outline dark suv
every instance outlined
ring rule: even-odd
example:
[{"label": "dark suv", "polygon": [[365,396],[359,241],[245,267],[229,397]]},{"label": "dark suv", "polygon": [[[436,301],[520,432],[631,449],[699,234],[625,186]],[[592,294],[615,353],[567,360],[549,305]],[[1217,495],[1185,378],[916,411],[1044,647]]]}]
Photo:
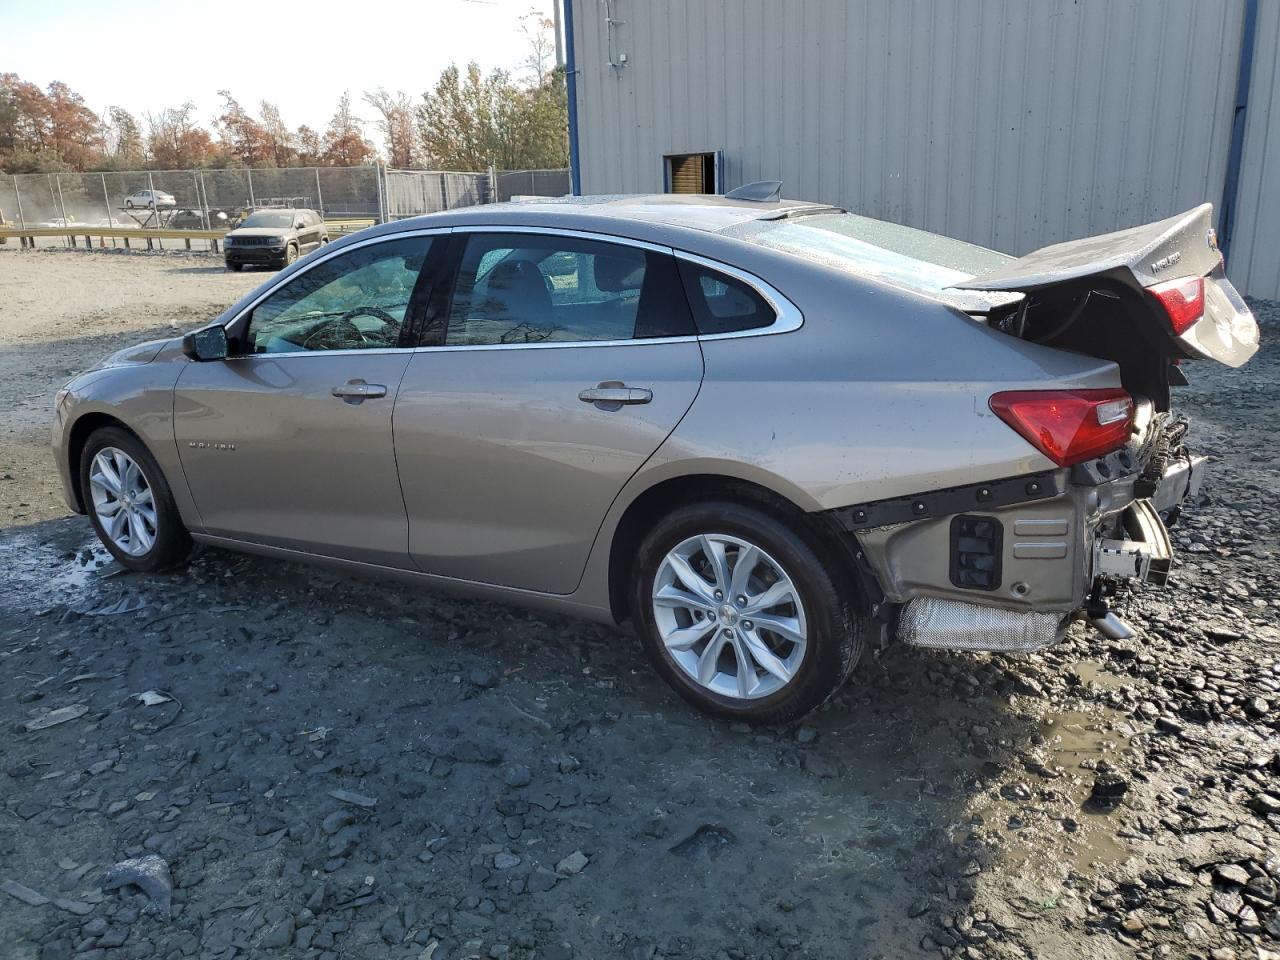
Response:
[{"label": "dark suv", "polygon": [[307,209],[269,209],[255,211],[224,237],[224,256],[228,270],[239,271],[247,264],[267,265],[279,268],[293,263],[300,255],[328,242],[327,228],[322,218],[317,212]]}]

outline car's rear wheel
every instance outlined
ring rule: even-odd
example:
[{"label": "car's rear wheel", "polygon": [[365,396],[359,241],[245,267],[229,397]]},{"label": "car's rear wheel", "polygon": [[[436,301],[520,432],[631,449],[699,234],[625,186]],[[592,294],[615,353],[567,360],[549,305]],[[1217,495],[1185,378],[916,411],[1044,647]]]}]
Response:
[{"label": "car's rear wheel", "polygon": [[659,522],[640,545],[632,590],[632,613],[643,642],[659,673],[691,704],[715,716],[751,722],[782,723],[799,718],[821,704],[842,684],[860,656],[865,625],[853,586],[836,582],[810,541],[769,511],[730,502],[715,502],[682,507]]},{"label": "car's rear wheel", "polygon": [[187,557],[192,547],[192,541],[181,519],[162,471],[147,449],[134,435],[119,427],[103,427],[90,436],[81,454],[80,470],[81,488],[86,508],[97,535],[116,560],[131,570],[154,571],[175,565]]}]

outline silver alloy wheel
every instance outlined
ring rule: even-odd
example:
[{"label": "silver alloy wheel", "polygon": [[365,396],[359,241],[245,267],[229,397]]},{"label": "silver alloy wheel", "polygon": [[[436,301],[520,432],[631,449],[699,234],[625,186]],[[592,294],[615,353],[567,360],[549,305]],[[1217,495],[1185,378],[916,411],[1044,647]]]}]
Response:
[{"label": "silver alloy wheel", "polygon": [[118,549],[131,556],[141,556],[150,551],[156,541],[158,521],[152,489],[139,464],[125,452],[115,447],[103,447],[92,459],[89,474],[93,510],[108,538]]},{"label": "silver alloy wheel", "polygon": [[658,568],[652,591],[653,616],[663,643],[674,662],[699,685],[725,697],[746,700],[757,699],[778,692],[794,678],[807,651],[807,630],[805,613],[799,592],[782,566],[764,550],[738,537],[721,534],[705,534],[682,541],[667,554]]}]

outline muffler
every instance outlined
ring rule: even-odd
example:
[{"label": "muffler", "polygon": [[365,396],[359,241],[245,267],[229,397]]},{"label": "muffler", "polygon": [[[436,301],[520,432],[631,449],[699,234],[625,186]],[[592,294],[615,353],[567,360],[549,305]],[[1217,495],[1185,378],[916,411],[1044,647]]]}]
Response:
[{"label": "muffler", "polygon": [[939,598],[921,597],[909,601],[899,615],[897,636],[908,644],[925,648],[999,652],[1025,652],[1043,649],[1056,643],[1062,636],[1063,619],[1060,615],[1008,609]]}]

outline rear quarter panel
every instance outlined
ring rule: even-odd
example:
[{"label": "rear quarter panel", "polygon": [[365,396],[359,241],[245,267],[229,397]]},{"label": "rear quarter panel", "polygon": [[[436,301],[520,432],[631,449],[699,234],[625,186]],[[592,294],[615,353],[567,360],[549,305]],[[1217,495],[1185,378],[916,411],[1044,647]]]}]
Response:
[{"label": "rear quarter panel", "polygon": [[621,493],[603,524],[582,590],[592,596],[607,590],[608,554],[614,531],[628,506],[653,485],[682,475],[713,474],[758,483],[810,512],[1056,468],[988,409],[989,396],[1000,390],[1119,386],[1118,369],[1110,362],[1036,346],[989,329],[956,310],[919,295],[790,258],[761,256],[730,261],[766,279],[803,312],[803,326],[789,333],[702,340],[705,368],[702,390],[684,419]]},{"label": "rear quarter panel", "polygon": [[1000,390],[1118,386],[1118,372],[1112,363],[1028,344],[989,329],[961,313],[922,296],[850,277],[824,267],[796,268],[775,283],[804,313],[804,326],[790,334],[704,341],[705,371],[703,390],[689,413],[655,458],[655,462],[720,459],[746,464],[801,491],[805,509],[824,509],[1048,469],[1054,465],[989,411],[989,395]]}]

